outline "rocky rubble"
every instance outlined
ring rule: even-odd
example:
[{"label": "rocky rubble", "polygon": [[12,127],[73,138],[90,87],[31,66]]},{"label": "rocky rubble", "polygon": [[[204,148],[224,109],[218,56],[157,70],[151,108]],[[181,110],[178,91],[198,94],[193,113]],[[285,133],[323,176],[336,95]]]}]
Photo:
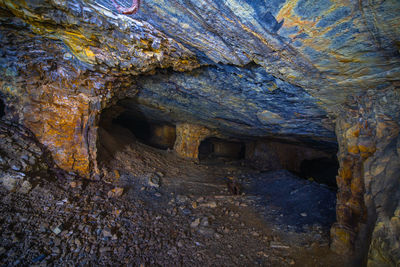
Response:
[{"label": "rocky rubble", "polygon": [[[243,265],[259,265],[275,263],[281,266],[292,265],[298,256],[292,246],[281,242],[278,233],[266,233],[258,227],[251,227],[242,221],[240,208],[236,207],[233,200],[229,198],[215,199],[211,198],[195,199],[186,196],[187,201],[177,203],[174,197],[170,198],[170,203],[164,212],[140,200],[133,201],[127,195],[116,198],[108,198],[107,193],[109,185],[90,182],[89,184],[82,183],[85,193],[78,187],[71,189],[70,183],[40,183],[27,195],[22,195],[16,192],[9,193],[1,187],[0,191],[1,203],[1,223],[0,262],[5,265],[109,265],[183,265],[212,265],[216,264]],[[191,201],[197,201],[200,205],[196,208],[190,207]],[[210,208],[207,201],[218,203],[215,208]],[[288,255],[280,250],[293,250]]]},{"label": "rocky rubble", "polygon": [[[108,162],[107,167],[114,171],[103,171],[106,176],[100,181],[83,180],[78,177],[66,174],[61,178],[55,179],[55,173],[43,167],[40,173],[30,172],[35,165],[27,165],[25,169],[21,169],[21,182],[17,190],[9,191],[6,185],[0,186],[0,264],[8,266],[28,265],[33,266],[87,265],[140,266],[160,265],[167,266],[229,265],[242,266],[257,265],[262,266],[271,264],[282,266],[301,265],[305,262],[326,266],[334,255],[328,252],[328,228],[309,229],[304,232],[292,232],[286,236],[276,224],[270,224],[251,210],[256,208],[257,199],[243,195],[233,197],[224,183],[202,182],[197,175],[206,172],[218,173],[228,172],[232,175],[238,171],[233,167],[225,169],[220,166],[212,169],[188,161],[184,170],[183,184],[179,187],[176,180],[171,178],[176,158],[139,145],[128,149],[113,162]],[[143,159],[150,163],[132,170],[117,167],[116,162],[124,163],[123,159],[132,158],[133,153],[143,153]],[[13,152],[16,148],[15,142],[8,146],[2,146],[2,154],[8,155],[7,160],[17,160],[20,154]],[[215,190],[206,194],[202,194],[202,188],[212,186]],[[39,148],[34,155],[37,162],[41,162],[41,152]],[[16,138],[17,133],[9,131],[6,138]],[[35,148],[35,143],[28,143],[27,150]],[[191,190],[181,192],[189,184]],[[327,260],[319,260],[321,252]],[[33,182],[28,187],[23,184],[29,181]],[[25,141],[19,140],[18,145],[26,144]],[[1,166],[7,171],[7,164]],[[160,160],[167,165],[160,165]]]},{"label": "rocky rubble", "polygon": [[17,191],[24,194],[29,192],[32,187],[32,178],[43,173],[47,173],[49,166],[52,167],[52,159],[46,152],[41,144],[37,141],[35,136],[27,129],[19,125],[2,120],[0,120],[0,183],[9,191]]}]

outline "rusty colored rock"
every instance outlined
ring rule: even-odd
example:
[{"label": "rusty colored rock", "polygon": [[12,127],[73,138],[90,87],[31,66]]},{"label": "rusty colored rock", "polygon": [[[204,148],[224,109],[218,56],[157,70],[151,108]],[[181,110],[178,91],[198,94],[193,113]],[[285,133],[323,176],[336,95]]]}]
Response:
[{"label": "rusty colored rock", "polygon": [[211,135],[211,131],[203,126],[188,124],[187,122],[182,124],[178,124],[176,128],[177,137],[175,142],[174,149],[178,155],[185,158],[194,159],[198,159],[199,148],[201,141]]},{"label": "rusty colored rock", "polygon": [[[360,225],[364,223],[367,217],[367,209],[364,200],[365,186],[364,179],[364,161],[368,159],[375,151],[375,142],[372,136],[367,136],[360,134],[360,124],[358,118],[347,117],[347,119],[338,121],[336,130],[339,142],[339,150],[338,157],[340,165],[339,174],[337,178],[338,191],[337,196],[337,206],[336,210],[337,216],[337,223],[331,228],[331,240],[332,238],[331,248],[338,253],[343,254],[353,253],[356,240]],[[346,115],[351,116],[351,112]],[[349,123],[353,120],[354,124]],[[365,113],[361,115],[367,116]],[[368,145],[368,149],[364,148]]]},{"label": "rusty colored rock", "polygon": [[331,248],[336,252],[340,254],[346,254],[350,252],[348,251],[353,251],[354,247],[355,234],[353,230],[349,228],[344,227],[343,225],[336,224],[331,227],[331,237],[335,237],[332,240],[331,244]]}]

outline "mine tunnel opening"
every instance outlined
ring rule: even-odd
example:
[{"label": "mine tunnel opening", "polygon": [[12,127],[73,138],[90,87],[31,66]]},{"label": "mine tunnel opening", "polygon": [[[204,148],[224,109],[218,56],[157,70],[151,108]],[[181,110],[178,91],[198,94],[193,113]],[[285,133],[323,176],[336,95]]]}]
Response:
[{"label": "mine tunnel opening", "polygon": [[[326,148],[317,144],[303,143],[298,140],[290,141],[278,139],[270,139],[245,136],[215,134],[217,131],[207,131],[207,137],[196,135],[201,127],[187,126],[188,122],[175,124],[173,120],[168,118],[168,114],[160,114],[159,109],[154,112],[131,101],[119,103],[103,111],[100,117],[98,133],[98,160],[100,173],[105,180],[118,179],[126,184],[134,195],[153,202],[161,195],[172,193],[177,196],[190,195],[201,197],[212,195],[234,195],[245,198],[247,196],[256,198],[255,206],[261,214],[265,214],[281,226],[300,231],[311,225],[321,226],[327,231],[335,220],[336,191],[332,189],[336,186],[337,163],[336,158],[337,148]],[[183,143],[182,148],[194,153],[195,157],[185,157],[185,153],[179,154],[179,142]]]},{"label": "mine tunnel opening", "polygon": [[158,149],[166,150],[169,149],[173,149],[176,137],[176,129],[175,125],[169,123],[157,121],[153,121],[140,114],[128,112],[124,112],[113,120],[113,125],[114,124],[124,127],[130,131],[140,142]]},{"label": "mine tunnel opening", "polygon": [[97,145],[98,149],[97,161],[102,164],[114,158],[116,153],[124,150],[128,146],[139,143],[160,151],[171,150],[173,149],[176,137],[176,126],[172,123],[145,116],[132,101],[122,101],[111,107],[103,110],[100,119],[99,124]]},{"label": "mine tunnel opening", "polygon": [[207,138],[200,143],[199,150],[199,161],[204,162],[207,160],[211,160],[219,158],[219,159],[234,160],[243,160],[245,157],[245,142],[234,140],[227,140],[213,137],[211,138]]}]

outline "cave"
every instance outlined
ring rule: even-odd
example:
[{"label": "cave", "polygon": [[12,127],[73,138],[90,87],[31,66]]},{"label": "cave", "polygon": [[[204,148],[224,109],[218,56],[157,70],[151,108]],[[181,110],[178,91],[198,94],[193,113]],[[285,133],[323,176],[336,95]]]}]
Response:
[{"label": "cave", "polygon": [[44,266],[48,265],[129,266],[223,266],[396,266],[400,265],[400,186],[400,93],[400,1],[357,1],[298,0],[274,1],[149,1],[129,0],[20,1],[4,0],[0,2],[0,266]]}]

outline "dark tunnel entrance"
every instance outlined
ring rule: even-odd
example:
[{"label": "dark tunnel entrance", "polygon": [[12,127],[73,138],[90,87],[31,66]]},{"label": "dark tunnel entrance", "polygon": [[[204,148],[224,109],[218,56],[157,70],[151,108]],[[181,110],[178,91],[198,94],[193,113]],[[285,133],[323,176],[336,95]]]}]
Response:
[{"label": "dark tunnel entrance", "polygon": [[218,158],[223,158],[233,160],[239,160],[244,159],[245,155],[245,142],[226,140],[218,138],[207,138],[200,143],[199,150],[199,160],[213,159]]},{"label": "dark tunnel entrance", "polygon": [[293,144],[281,141],[273,140],[257,140],[253,141],[245,140],[233,140],[210,137],[201,142],[199,148],[199,159],[201,163],[208,164],[216,160],[223,160],[228,161],[237,160],[241,161],[241,165],[263,172],[273,171],[285,169],[291,172],[301,178],[321,184],[324,184],[336,190],[336,176],[338,172],[339,166],[336,156],[337,149],[333,148],[321,148],[308,146],[304,144]]},{"label": "dark tunnel entrance", "polygon": [[176,137],[176,130],[174,125],[166,123],[161,122],[157,122],[149,120],[145,117],[138,114],[134,114],[129,112],[125,112],[113,119],[113,123],[124,127],[130,130],[135,137],[141,142],[150,146],[160,149],[173,149]]},{"label": "dark tunnel entrance", "polygon": [[99,163],[105,163],[109,160],[115,157],[116,153],[125,149],[130,145],[134,145],[138,142],[161,151],[173,149],[176,137],[176,128],[174,124],[150,118],[143,115],[137,107],[134,102],[125,103],[121,102],[113,106],[104,110],[101,115],[99,123],[98,136],[98,157],[97,159]]},{"label": "dark tunnel entrance", "polygon": [[327,158],[319,158],[307,160],[302,161],[300,168],[299,176],[302,178],[314,181],[318,183],[327,185],[333,188],[337,188],[336,177],[338,173],[339,165],[338,161],[335,155],[330,158],[326,157]]},{"label": "dark tunnel entrance", "polygon": [[301,178],[316,182],[320,184],[324,184],[334,189],[337,187],[336,180],[336,175],[338,174],[339,164],[336,156],[337,148],[333,147],[327,147],[309,146],[305,144],[296,144],[273,140],[257,140],[257,141],[246,142],[246,150],[245,157],[247,165],[255,169],[262,171],[280,170],[284,169],[289,171]]}]

